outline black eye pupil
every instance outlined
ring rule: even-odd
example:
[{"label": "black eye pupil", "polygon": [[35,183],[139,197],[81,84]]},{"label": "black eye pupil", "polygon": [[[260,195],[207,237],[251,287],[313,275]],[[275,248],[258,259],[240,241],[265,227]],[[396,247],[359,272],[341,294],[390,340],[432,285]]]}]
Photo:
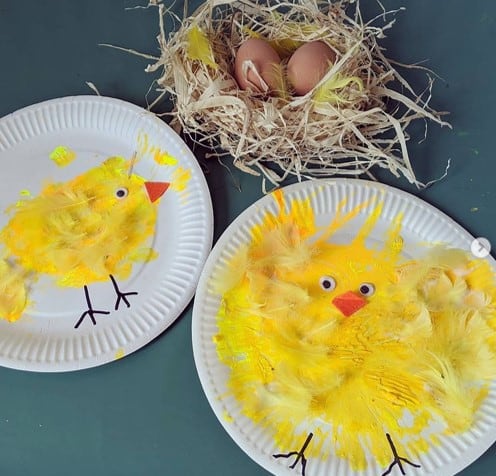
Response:
[{"label": "black eye pupil", "polygon": [[334,290],[336,286],[336,282],[334,278],[330,276],[322,276],[319,280],[319,284],[321,288],[325,291],[330,291]]},{"label": "black eye pupil", "polygon": [[126,192],[124,190],[120,189],[116,192],[117,197],[121,198],[125,196]]},{"label": "black eye pupil", "polygon": [[366,285],[362,285],[360,288],[360,292],[363,294],[368,294],[366,293],[370,292],[369,286]]}]

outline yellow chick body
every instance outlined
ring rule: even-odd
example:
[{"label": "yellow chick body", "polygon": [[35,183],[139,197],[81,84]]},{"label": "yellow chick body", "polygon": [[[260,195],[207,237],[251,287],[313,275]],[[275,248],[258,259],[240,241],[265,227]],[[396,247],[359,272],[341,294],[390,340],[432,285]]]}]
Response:
[{"label": "yellow chick body", "polygon": [[157,213],[155,201],[167,188],[169,184],[163,183],[159,192],[140,176],[130,172],[131,162],[121,157],[110,157],[101,164],[66,182],[46,185],[36,197],[24,199],[8,209],[12,217],[0,233],[0,244],[3,248],[3,258],[0,262],[0,297],[0,316],[14,322],[21,316],[27,303],[28,286],[41,274],[52,276],[59,286],[79,287],[99,281],[108,280],[110,275],[123,279],[129,276],[134,262],[151,259],[155,252],[150,248],[143,248],[154,232]]},{"label": "yellow chick body", "polygon": [[[332,234],[359,212],[359,207],[345,216],[340,211],[326,230],[318,229],[308,200],[295,200],[286,205],[281,192],[277,192],[278,214],[267,213],[262,223],[253,228],[251,242],[239,251],[215,284],[215,289],[223,297],[217,320],[219,330],[215,342],[220,360],[231,368],[228,384],[231,393],[238,401],[244,414],[271,433],[278,448],[290,454],[299,448],[309,432],[314,437],[306,450],[306,457],[326,457],[331,447],[356,470],[366,469],[368,453],[381,467],[386,467],[392,456],[389,435],[395,440],[395,450],[411,456],[419,455],[438,442],[439,435],[456,433],[470,428],[476,410],[487,393],[488,382],[496,377],[496,291],[494,273],[486,261],[473,259],[461,250],[435,249],[421,259],[405,262],[401,257],[401,215],[392,224],[382,249],[367,248],[365,241],[380,214],[381,206],[377,206],[353,241],[347,244],[332,244]],[[425,434],[433,420],[441,422],[442,429]]]}]

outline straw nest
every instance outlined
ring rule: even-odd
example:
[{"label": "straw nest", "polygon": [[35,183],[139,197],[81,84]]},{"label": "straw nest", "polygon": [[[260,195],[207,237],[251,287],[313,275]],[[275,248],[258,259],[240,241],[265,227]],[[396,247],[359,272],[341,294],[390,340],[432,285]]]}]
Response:
[{"label": "straw nest", "polygon": [[[236,167],[251,174],[262,174],[276,186],[292,174],[300,179],[310,177],[353,176],[368,173],[374,165],[388,169],[396,176],[402,175],[418,186],[424,185],[417,180],[410,162],[407,148],[408,134],[405,130],[413,120],[424,119],[448,126],[429,105],[433,80],[428,73],[425,91],[417,94],[396,69],[400,65],[387,59],[377,42],[394,22],[394,12],[385,12],[367,23],[363,21],[358,3],[348,0],[286,0],[261,2],[252,1],[209,0],[191,15],[178,18],[178,28],[167,36],[164,26],[164,15],[170,14],[162,3],[156,0],[160,16],[160,32],[158,38],[161,54],[146,68],[148,72],[159,71],[158,88],[160,95],[157,101],[169,94],[174,104],[172,124],[203,145],[221,149],[233,158]],[[305,96],[298,97],[291,94],[268,95],[240,89],[233,76],[234,60],[239,46],[250,37],[264,38],[277,50],[285,62],[297,47],[306,42],[317,40],[325,42],[336,53],[336,60],[320,83]]]}]

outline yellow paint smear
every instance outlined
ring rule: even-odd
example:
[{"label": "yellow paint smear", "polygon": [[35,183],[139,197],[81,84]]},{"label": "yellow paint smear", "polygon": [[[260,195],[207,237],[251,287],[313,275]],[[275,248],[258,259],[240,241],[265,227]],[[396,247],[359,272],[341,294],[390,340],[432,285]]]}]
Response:
[{"label": "yellow paint smear", "polygon": [[154,160],[157,164],[162,165],[167,165],[171,166],[173,165],[177,165],[178,162],[177,159],[168,153],[161,150],[157,150],[155,151],[154,152]]},{"label": "yellow paint smear", "polygon": [[[366,470],[368,452],[380,468],[386,469],[394,459],[386,434],[390,435],[400,456],[413,460],[439,442],[442,434],[456,434],[467,430],[473,423],[474,415],[487,393],[488,383],[496,377],[496,286],[494,272],[486,260],[475,260],[465,251],[437,246],[420,259],[407,261],[402,257],[401,214],[392,220],[380,246],[368,247],[367,241],[382,213],[382,204],[365,203],[345,213],[346,200],[340,203],[333,219],[325,227],[317,227],[310,198],[287,200],[282,190],[272,194],[278,212],[265,212],[258,224],[252,227],[249,243],[241,248],[219,272],[213,286],[223,299],[217,315],[218,333],[213,337],[219,358],[229,369],[228,390],[240,404],[243,414],[267,430],[282,453],[298,451],[310,432],[315,436],[304,453],[307,458],[337,457],[347,460],[355,470]],[[336,244],[333,236],[368,210],[362,227],[348,243]],[[350,314],[345,314],[341,303],[350,297],[363,303]],[[441,425],[436,429],[429,427],[433,420]],[[405,415],[409,415],[410,423],[404,423]]]},{"label": "yellow paint smear", "polygon": [[64,146],[57,146],[49,155],[50,159],[59,167],[64,167],[70,164],[76,157],[76,153],[68,147]]},{"label": "yellow paint smear", "polygon": [[150,144],[148,134],[141,132],[138,134],[137,143],[138,144],[137,151],[137,156],[143,156],[147,155],[151,156],[156,163],[162,166],[175,166],[178,164],[178,160],[173,156],[166,151],[163,150],[157,146]]},{"label": "yellow paint smear", "polygon": [[231,423],[234,422],[234,419],[230,413],[226,410],[223,413],[223,419],[227,422]]},{"label": "yellow paint smear", "polygon": [[174,171],[172,177],[171,185],[171,189],[180,192],[185,190],[190,180],[192,175],[191,170],[182,168],[183,167],[177,167]]},{"label": "yellow paint smear", "polygon": [[115,353],[115,356],[114,356],[116,360],[123,358],[126,355],[124,350],[123,348],[119,348]]},{"label": "yellow paint smear", "polygon": [[150,143],[148,135],[143,132],[139,132],[137,140],[137,155],[142,156],[149,155],[159,165],[164,166],[173,167],[170,189],[179,192],[185,191],[192,176],[191,170],[181,167],[178,160],[169,153]]}]

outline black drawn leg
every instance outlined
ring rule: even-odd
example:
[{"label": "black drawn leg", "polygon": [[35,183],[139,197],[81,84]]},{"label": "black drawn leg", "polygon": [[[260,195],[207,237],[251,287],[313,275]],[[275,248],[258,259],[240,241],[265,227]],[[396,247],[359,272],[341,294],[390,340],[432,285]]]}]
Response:
[{"label": "black drawn leg", "polygon": [[418,464],[413,463],[407,459],[399,456],[392,440],[390,434],[386,433],[386,435],[394,457],[394,460],[388,468],[381,476],[389,475],[396,464],[400,470],[402,475],[406,474],[402,464],[402,462],[410,465],[417,468],[422,467]]},{"label": "black drawn leg", "polygon": [[295,460],[289,467],[293,470],[301,459],[301,468],[302,466],[301,475],[305,476],[305,472],[307,463],[307,459],[304,454],[304,452],[308,446],[313,436],[313,433],[310,433],[307,437],[302,447],[299,451],[293,451],[288,453],[282,454],[274,454],[273,457],[276,458],[289,458],[293,456],[297,456]]},{"label": "black drawn leg", "polygon": [[129,292],[125,293],[121,292],[115,279],[112,275],[109,275],[109,276],[111,280],[115,291],[117,295],[117,298],[114,309],[118,311],[121,300],[125,303],[128,308],[130,307],[130,304],[127,298],[127,296],[134,295],[138,295],[138,292]]},{"label": "black drawn leg", "polygon": [[74,326],[76,330],[84,320],[86,316],[89,316],[93,324],[96,325],[95,315],[98,314],[107,315],[111,313],[109,311],[95,310],[92,305],[89,294],[88,289],[86,285],[84,285],[84,289],[86,301],[88,309],[82,314],[77,322]]}]

